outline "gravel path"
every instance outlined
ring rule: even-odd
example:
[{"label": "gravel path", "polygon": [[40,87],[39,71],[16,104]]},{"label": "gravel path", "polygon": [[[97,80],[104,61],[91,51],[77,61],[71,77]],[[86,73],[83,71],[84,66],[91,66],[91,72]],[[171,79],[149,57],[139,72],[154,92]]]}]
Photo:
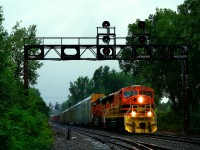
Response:
[{"label": "gravel path", "polygon": [[52,146],[50,150],[110,150],[110,148],[106,145],[97,141],[96,141],[93,139],[80,134],[76,133],[72,131],[71,134],[71,139],[69,140],[67,140],[67,134],[60,133],[60,130],[58,128],[54,127],[52,127],[55,133],[55,141]]}]

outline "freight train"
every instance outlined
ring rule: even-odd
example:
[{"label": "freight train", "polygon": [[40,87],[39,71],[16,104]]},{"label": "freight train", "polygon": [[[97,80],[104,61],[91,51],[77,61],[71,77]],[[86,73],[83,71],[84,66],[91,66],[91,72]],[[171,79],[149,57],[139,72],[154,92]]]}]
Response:
[{"label": "freight train", "polygon": [[113,126],[124,129],[129,132],[134,133],[146,133],[155,132],[157,129],[157,119],[156,115],[154,111],[155,107],[154,98],[154,92],[152,88],[146,86],[140,85],[130,85],[132,86],[125,87],[114,93],[108,95],[100,94],[93,94],[87,98],[83,100],[71,107],[61,113],[57,115],[51,116],[51,121],[52,121],[64,124],[82,124],[93,125],[91,126],[97,125],[101,127],[106,127]]}]

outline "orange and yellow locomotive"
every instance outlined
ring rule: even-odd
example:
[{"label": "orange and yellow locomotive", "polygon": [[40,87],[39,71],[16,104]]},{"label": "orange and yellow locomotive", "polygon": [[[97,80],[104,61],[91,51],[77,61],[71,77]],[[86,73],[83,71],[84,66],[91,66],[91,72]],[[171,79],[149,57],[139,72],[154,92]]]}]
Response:
[{"label": "orange and yellow locomotive", "polygon": [[116,126],[122,127],[129,132],[142,133],[155,132],[157,129],[157,119],[156,115],[154,111],[154,90],[146,86],[138,85],[132,85],[127,87],[123,88],[116,92],[103,97],[92,101],[92,116],[93,122],[97,120],[99,124],[108,125],[112,122],[116,122]]}]

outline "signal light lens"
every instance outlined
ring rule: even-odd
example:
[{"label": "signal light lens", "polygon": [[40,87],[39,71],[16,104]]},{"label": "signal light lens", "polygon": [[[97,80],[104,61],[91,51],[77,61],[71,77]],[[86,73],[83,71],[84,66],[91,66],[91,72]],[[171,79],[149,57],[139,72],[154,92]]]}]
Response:
[{"label": "signal light lens", "polygon": [[110,55],[111,50],[109,49],[111,48],[103,48],[102,53],[107,56]]},{"label": "signal light lens", "polygon": [[110,23],[108,21],[104,21],[102,24],[103,29],[104,28],[106,28],[110,27]]},{"label": "signal light lens", "polygon": [[105,43],[109,43],[110,41],[110,37],[108,36],[104,36],[103,39],[104,44]]},{"label": "signal light lens", "polygon": [[144,29],[146,25],[144,21],[140,21],[138,24],[138,26],[140,29]]},{"label": "signal light lens", "polygon": [[147,38],[145,37],[147,36],[142,35],[140,36],[139,37],[139,42],[141,43],[145,43]]}]

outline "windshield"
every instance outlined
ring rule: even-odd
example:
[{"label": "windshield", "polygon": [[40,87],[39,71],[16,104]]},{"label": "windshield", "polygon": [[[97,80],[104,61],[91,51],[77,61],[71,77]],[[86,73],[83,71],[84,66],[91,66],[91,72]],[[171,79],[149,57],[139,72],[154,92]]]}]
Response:
[{"label": "windshield", "polygon": [[138,91],[134,90],[135,91],[127,90],[125,91],[124,92],[124,97],[127,98],[134,95],[138,95]]},{"label": "windshield", "polygon": [[150,97],[153,97],[152,91],[140,91],[140,95],[146,95]]}]

